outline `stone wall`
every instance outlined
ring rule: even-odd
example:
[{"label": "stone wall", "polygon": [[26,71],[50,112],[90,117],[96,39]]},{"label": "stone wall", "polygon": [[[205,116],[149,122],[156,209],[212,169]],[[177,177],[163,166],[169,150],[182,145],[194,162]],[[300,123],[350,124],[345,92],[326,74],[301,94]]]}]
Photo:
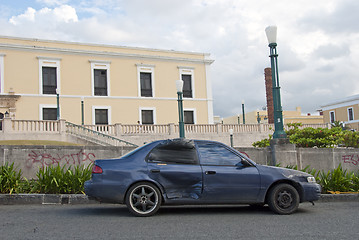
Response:
[{"label": "stone wall", "polygon": [[[61,166],[67,164],[74,165],[78,165],[82,164],[86,165],[90,164],[97,159],[121,157],[120,156],[135,148],[131,147],[114,147],[92,146],[14,146],[6,145],[0,147],[0,165],[6,162],[13,163],[23,172],[23,176],[29,179],[36,178],[36,173],[39,168],[47,166],[60,164]],[[289,144],[290,145],[275,149],[277,161],[283,167],[290,165],[296,165],[300,168],[308,167],[326,171],[336,168],[341,164],[343,168],[352,171],[359,171],[359,149],[351,149],[339,148],[331,149],[297,148],[293,145]],[[272,161],[272,153],[271,148],[254,148],[249,147],[245,148],[235,148],[259,164],[269,165]]]}]

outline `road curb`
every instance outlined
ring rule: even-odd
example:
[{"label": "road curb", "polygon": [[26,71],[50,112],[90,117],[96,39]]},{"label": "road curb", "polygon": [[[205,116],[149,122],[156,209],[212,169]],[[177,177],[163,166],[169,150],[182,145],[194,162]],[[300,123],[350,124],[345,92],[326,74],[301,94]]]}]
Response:
[{"label": "road curb", "polygon": [[321,194],[319,201],[322,202],[332,202],[339,201],[337,202],[354,201],[359,201],[359,194]]},{"label": "road curb", "polygon": [[13,205],[17,204],[21,205],[32,204],[69,204],[93,204],[98,202],[94,200],[89,200],[87,196],[82,194],[0,194],[0,205]]},{"label": "road curb", "polygon": [[[14,205],[19,204],[17,205],[36,204],[53,204],[57,205],[66,204],[93,204],[100,203],[96,201],[88,199],[87,195],[79,194],[0,194],[0,205]],[[320,198],[317,202],[340,202],[359,201],[359,194],[321,194]]]}]

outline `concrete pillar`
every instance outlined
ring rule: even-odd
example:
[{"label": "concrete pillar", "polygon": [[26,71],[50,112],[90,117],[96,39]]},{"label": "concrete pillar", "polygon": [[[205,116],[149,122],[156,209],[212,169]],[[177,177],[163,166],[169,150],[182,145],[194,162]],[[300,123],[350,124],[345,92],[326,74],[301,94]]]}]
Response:
[{"label": "concrete pillar", "polygon": [[175,134],[175,124],[173,123],[169,123],[168,126],[169,132],[168,133],[170,136]]},{"label": "concrete pillar", "polygon": [[299,164],[297,160],[297,153],[295,144],[290,144],[288,138],[280,138],[278,139],[274,139],[270,140],[270,148],[271,154],[270,165],[276,165],[280,164],[281,167],[285,167],[290,165],[293,166],[298,166]]},{"label": "concrete pillar", "polygon": [[216,123],[216,130],[217,134],[220,133],[222,133],[223,132],[222,125],[221,123]]},{"label": "concrete pillar", "polygon": [[4,133],[11,133],[13,131],[12,124],[12,119],[9,117],[5,117],[3,120],[2,124],[2,128]]},{"label": "concrete pillar", "polygon": [[118,123],[116,123],[115,126],[115,133],[114,133],[117,137],[122,135],[122,124]]},{"label": "concrete pillar", "polygon": [[66,120],[62,119],[59,120],[58,130],[61,135],[65,135],[66,133]]}]

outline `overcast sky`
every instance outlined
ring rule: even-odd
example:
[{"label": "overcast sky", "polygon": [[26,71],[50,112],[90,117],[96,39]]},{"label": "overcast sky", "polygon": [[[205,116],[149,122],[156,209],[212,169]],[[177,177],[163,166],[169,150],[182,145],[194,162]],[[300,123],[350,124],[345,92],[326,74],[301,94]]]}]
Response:
[{"label": "overcast sky", "polygon": [[270,67],[269,50],[264,29],[269,25],[278,25],[277,47],[279,55],[278,61],[283,110],[295,110],[296,106],[302,106],[302,113],[315,113],[320,106],[339,98],[359,94],[359,0],[353,0],[226,0],[0,0],[0,34],[6,36],[26,37],[43,39],[106,44],[210,53],[214,62],[211,66],[211,74],[214,103],[214,114],[225,117],[241,113],[241,101],[244,100],[246,111],[261,109],[266,103],[264,80],[264,68]]}]

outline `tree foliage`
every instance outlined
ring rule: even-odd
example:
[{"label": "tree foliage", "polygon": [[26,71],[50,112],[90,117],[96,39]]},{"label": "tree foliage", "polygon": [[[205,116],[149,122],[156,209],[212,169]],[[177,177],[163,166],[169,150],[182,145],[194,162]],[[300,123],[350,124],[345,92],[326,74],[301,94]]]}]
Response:
[{"label": "tree foliage", "polygon": [[[286,132],[290,143],[294,144],[298,147],[310,148],[314,147],[321,148],[331,148],[339,146],[346,147],[350,147],[359,148],[359,132],[355,132],[343,129],[341,126],[334,126],[330,129],[326,128],[313,128],[309,127],[300,129],[301,123],[290,123],[292,124],[287,124],[289,128]],[[270,139],[273,137],[270,134],[269,138],[258,141],[251,144],[255,147],[265,147],[269,146]]]}]

